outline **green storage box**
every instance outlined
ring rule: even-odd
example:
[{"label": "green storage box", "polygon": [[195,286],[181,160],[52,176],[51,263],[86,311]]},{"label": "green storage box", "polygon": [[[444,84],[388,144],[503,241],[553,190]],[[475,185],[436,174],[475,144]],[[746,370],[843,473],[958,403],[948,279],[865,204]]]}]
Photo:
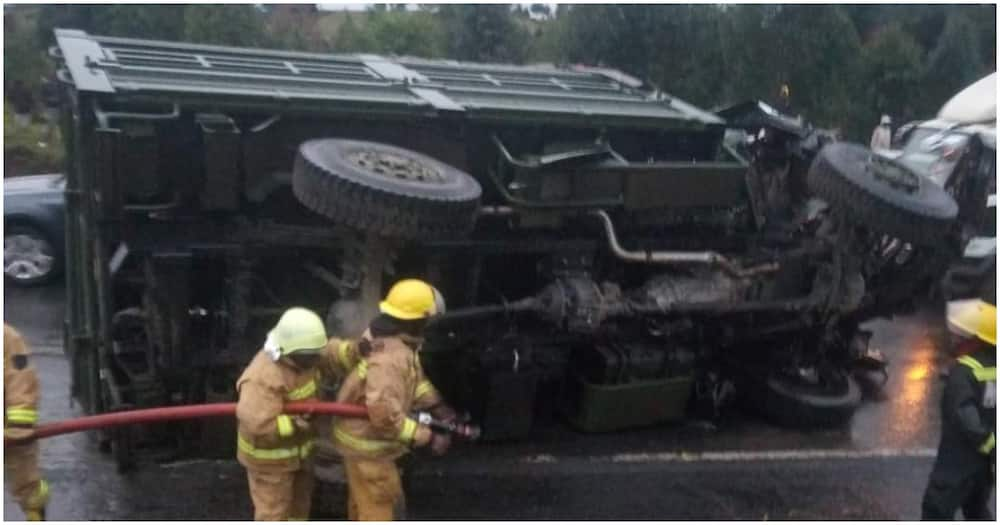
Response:
[{"label": "green storage box", "polygon": [[658,423],[683,419],[691,391],[692,378],[688,376],[667,379],[636,382],[624,384],[608,385],[591,384],[579,377],[571,380],[573,391],[570,396],[570,404],[567,408],[567,416],[573,426],[585,432],[607,432],[632,427],[646,426]]}]

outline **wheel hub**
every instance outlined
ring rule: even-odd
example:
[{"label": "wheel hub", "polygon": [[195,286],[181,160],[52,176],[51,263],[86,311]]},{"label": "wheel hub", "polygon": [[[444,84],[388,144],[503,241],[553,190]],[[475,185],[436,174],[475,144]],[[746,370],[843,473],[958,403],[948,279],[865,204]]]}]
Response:
[{"label": "wheel hub", "polygon": [[348,158],[356,165],[369,171],[386,177],[418,182],[424,182],[440,184],[444,182],[443,174],[433,167],[416,159],[383,151],[359,150],[351,153]]},{"label": "wheel hub", "polygon": [[47,275],[52,269],[54,261],[51,246],[42,239],[23,234],[17,234],[4,237],[4,272],[6,276],[16,280],[26,280],[35,279]]},{"label": "wheel hub", "polygon": [[892,187],[896,189],[905,191],[908,193],[914,193],[919,189],[920,183],[917,175],[886,159],[880,157],[876,155],[872,155],[868,168],[876,179],[880,180]]}]

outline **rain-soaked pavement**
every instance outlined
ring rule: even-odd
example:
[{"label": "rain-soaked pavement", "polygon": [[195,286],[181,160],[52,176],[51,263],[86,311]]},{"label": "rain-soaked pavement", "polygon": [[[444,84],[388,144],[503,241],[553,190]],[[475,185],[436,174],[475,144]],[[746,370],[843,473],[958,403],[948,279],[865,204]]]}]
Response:
[{"label": "rain-soaked pavement", "polygon": [[[530,442],[457,447],[445,458],[414,457],[407,461],[405,481],[410,519],[701,519],[853,519],[910,520],[919,518],[920,501],[934,456],[939,424],[940,369],[948,362],[934,346],[940,323],[930,311],[872,324],[873,342],[892,361],[886,399],[864,404],[848,428],[809,432],[775,428],[748,416],[736,415],[721,428],[685,423],[609,435],[582,435],[556,425],[540,430]],[[112,458],[99,452],[92,438],[78,433],[42,441],[43,470],[53,489],[48,517],[59,520],[208,520],[251,519],[251,510],[243,471],[234,460],[197,460],[168,463],[143,462],[136,471],[118,474]],[[69,368],[62,352],[62,290],[58,287],[25,290],[5,286],[4,320],[19,328],[32,347],[43,388],[41,419],[48,421],[72,417],[80,413],[69,401]],[[314,518],[343,519],[344,486],[336,481],[322,486]],[[23,519],[19,509],[5,492],[4,520]]]}]

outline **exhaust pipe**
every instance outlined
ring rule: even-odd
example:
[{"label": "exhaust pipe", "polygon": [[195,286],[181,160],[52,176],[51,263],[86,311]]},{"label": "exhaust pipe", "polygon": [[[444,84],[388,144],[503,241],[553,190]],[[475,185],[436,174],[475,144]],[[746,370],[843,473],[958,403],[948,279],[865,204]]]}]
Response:
[{"label": "exhaust pipe", "polygon": [[777,271],[780,266],[776,263],[767,263],[749,268],[743,268],[719,253],[710,251],[653,251],[649,250],[637,251],[626,250],[619,242],[610,216],[603,210],[593,210],[589,214],[596,217],[602,222],[607,238],[610,250],[618,258],[625,261],[658,264],[703,264],[719,267],[731,275],[741,278],[746,278],[759,274]]}]

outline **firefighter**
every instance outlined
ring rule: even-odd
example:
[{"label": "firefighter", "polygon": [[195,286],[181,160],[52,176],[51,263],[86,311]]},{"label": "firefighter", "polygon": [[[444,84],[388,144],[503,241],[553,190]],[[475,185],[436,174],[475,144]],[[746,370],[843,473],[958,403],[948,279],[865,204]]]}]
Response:
[{"label": "firefighter", "polygon": [[413,419],[411,410],[429,411],[437,420],[454,421],[455,413],[443,400],[433,385],[425,378],[417,353],[422,345],[424,328],[429,317],[443,313],[445,308],[443,299],[438,291],[422,280],[408,279],[396,283],[379,306],[380,315],[376,317],[355,347],[347,345],[345,352],[350,357],[352,348],[357,348],[356,366],[345,376],[336,401],[366,405],[369,414],[367,419],[338,419],[334,421],[332,436],[335,447],[343,457],[348,486],[348,516],[350,520],[386,521],[402,517],[395,512],[403,500],[400,476],[395,460],[408,452],[411,448],[429,446],[435,455],[445,454],[450,445],[450,436],[433,432],[429,427]]},{"label": "firefighter", "polygon": [[996,369],[996,306],[979,300],[949,302],[947,315],[950,330],[965,341],[961,344],[967,348],[950,371],[942,399],[942,432],[936,460],[922,504],[922,518],[928,520],[952,520],[960,507],[966,520],[994,520],[988,506],[995,479]]},{"label": "firefighter", "polygon": [[315,436],[311,422],[306,416],[285,414],[283,408],[286,402],[315,400],[317,395],[317,364],[328,342],[323,321],[312,311],[302,308],[291,308],[283,314],[277,324],[269,333],[263,348],[250,363],[237,382],[238,460],[247,470],[249,488],[254,508],[254,519],[272,521],[308,519],[314,482],[311,462]]},{"label": "firefighter", "polygon": [[[23,439],[31,437],[38,419],[37,408],[39,397],[39,382],[35,371],[29,361],[29,353],[20,333],[4,323],[4,432],[6,438]],[[18,502],[28,521],[43,521],[49,494],[47,482],[41,478],[38,466],[38,441],[26,443],[6,446],[4,451],[5,475],[13,496]]]}]

